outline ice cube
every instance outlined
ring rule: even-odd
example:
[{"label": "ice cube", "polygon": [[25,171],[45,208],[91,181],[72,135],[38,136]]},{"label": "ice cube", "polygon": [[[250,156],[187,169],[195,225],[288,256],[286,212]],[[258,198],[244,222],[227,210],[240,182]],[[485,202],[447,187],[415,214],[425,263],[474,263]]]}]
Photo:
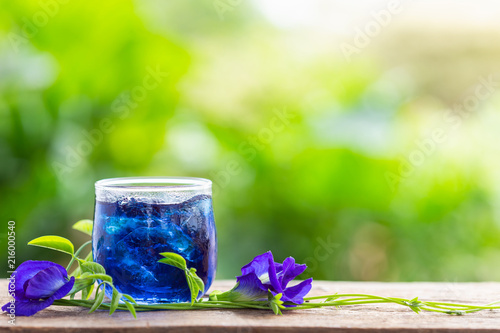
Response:
[{"label": "ice cube", "polygon": [[182,280],[183,271],[158,262],[162,257],[159,253],[166,252],[174,252],[179,254],[189,261],[194,261],[200,254],[198,249],[190,238],[177,226],[173,224],[165,224],[160,227],[152,228],[143,227],[134,230],[116,244],[115,255],[115,261],[120,263],[120,267],[122,279],[135,288],[141,290],[148,290],[148,288],[168,287],[165,281],[167,277],[172,278],[173,275]]},{"label": "ice cube", "polygon": [[187,201],[179,205],[178,212],[178,223],[184,231],[190,235],[191,237],[201,241],[205,241],[208,239],[209,235],[208,231],[211,227],[210,223],[213,223],[212,202],[210,196],[204,195],[200,195],[194,197]]},{"label": "ice cube", "polygon": [[123,215],[129,218],[141,217],[145,217],[153,215],[153,210],[151,204],[146,203],[145,201],[141,201],[141,199],[132,198],[128,198],[117,202],[117,206],[118,206],[117,210]]}]

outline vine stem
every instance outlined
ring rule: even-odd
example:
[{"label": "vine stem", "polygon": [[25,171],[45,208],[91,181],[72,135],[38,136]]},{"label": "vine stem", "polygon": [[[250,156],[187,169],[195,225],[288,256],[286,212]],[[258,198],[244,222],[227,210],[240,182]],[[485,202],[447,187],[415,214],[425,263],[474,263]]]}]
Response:
[{"label": "vine stem", "polygon": [[429,301],[411,300],[400,298],[383,297],[374,295],[362,294],[336,294],[332,295],[328,295],[316,296],[304,298],[305,301],[325,299],[332,298],[336,299],[341,298],[346,298],[348,299],[334,300],[329,302],[317,303],[306,303],[294,309],[300,308],[303,309],[325,306],[336,306],[362,304],[375,303],[394,303],[409,307],[413,309],[452,314],[458,314],[475,312],[483,310],[487,310],[500,309],[500,306],[496,306],[494,305],[500,303],[500,301],[497,301],[483,305],[460,304],[454,303]]},{"label": "vine stem", "polygon": [[[306,303],[292,307],[283,307],[282,310],[293,310],[319,308],[333,306],[337,307],[341,306],[371,304],[384,303],[393,303],[420,310],[458,315],[468,313],[489,309],[500,309],[500,306],[493,306],[500,302],[495,302],[484,305],[459,304],[443,302],[435,302],[415,301],[403,299],[361,294],[338,294],[333,295],[310,297],[306,300],[315,299],[321,299],[335,297],[345,299],[319,303],[316,302]],[[135,311],[168,310],[222,309],[241,309],[248,308],[265,310],[269,310],[269,305],[267,301],[238,302],[224,301],[208,301],[197,302],[192,305],[188,303],[147,304],[134,304]],[[63,299],[54,301],[54,305],[65,306],[81,306],[90,308],[94,304],[92,300],[74,300]],[[105,309],[109,309],[110,303],[102,303],[100,307]],[[119,304],[118,309],[127,311],[127,307],[123,304]]]},{"label": "vine stem", "polygon": [[79,249],[72,255],[72,258],[66,268],[66,271],[70,271],[69,270],[74,262],[75,262],[75,260],[79,259],[78,256],[83,249],[84,249],[84,247],[92,243],[92,240],[90,240],[81,245]]},{"label": "vine stem", "polygon": [[[165,310],[169,309],[172,310],[191,310],[195,309],[220,308],[238,309],[247,308],[261,309],[268,310],[269,306],[264,302],[246,302],[242,303],[221,301],[205,301],[192,304],[188,303],[179,303],[157,304],[144,305],[140,304],[134,304],[134,308],[138,311]],[[62,299],[54,301],[53,305],[64,306],[81,306],[90,308],[94,304],[93,300],[75,300]],[[117,309],[124,310],[128,310],[124,304],[119,304]],[[101,306],[106,309],[111,305],[108,303],[102,303]],[[254,303],[260,303],[258,304],[252,304]]]}]

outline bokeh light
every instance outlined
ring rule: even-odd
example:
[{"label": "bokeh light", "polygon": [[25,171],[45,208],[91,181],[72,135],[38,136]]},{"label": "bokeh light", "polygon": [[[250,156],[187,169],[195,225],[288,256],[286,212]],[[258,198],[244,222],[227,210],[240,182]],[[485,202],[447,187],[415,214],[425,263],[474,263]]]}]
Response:
[{"label": "bokeh light", "polygon": [[[277,261],[291,255],[311,268],[304,276],[318,279],[404,281],[420,280],[477,281],[500,279],[500,167],[500,71],[498,38],[500,6],[494,1],[367,1],[352,3],[337,1],[244,1],[212,0],[199,2],[146,0],[94,2],[51,0],[13,2],[0,0],[0,215],[5,230],[0,230],[2,245],[7,238],[7,221],[16,220],[17,264],[29,259],[45,259],[56,254],[26,245],[31,238],[52,233],[85,242],[85,237],[70,228],[76,220],[93,217],[94,181],[104,178],[127,176],[197,176],[214,180],[214,203],[219,242],[218,278],[234,278],[241,266],[256,255],[272,249]],[[6,251],[0,253],[0,262],[6,266]]]}]

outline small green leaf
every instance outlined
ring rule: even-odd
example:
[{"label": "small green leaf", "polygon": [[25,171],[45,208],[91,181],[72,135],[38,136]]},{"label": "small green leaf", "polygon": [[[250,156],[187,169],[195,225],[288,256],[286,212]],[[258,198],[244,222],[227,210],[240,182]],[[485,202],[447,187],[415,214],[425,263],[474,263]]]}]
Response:
[{"label": "small green leaf", "polygon": [[201,278],[198,277],[196,273],[196,268],[192,268],[188,270],[185,270],[186,277],[191,293],[191,304],[193,304],[196,300],[200,292],[204,293],[204,283]]},{"label": "small green leaf", "polygon": [[189,271],[194,281],[197,285],[199,290],[200,291],[204,292],[205,288],[203,280],[196,274],[196,270],[195,268],[191,268]]},{"label": "small green leaf", "polygon": [[92,251],[90,251],[87,256],[84,260],[85,261],[89,262],[93,262],[93,260]]},{"label": "small green leaf", "polygon": [[113,292],[111,301],[109,315],[112,315],[117,308],[120,300],[122,296],[115,287],[114,289],[113,287]]},{"label": "small green leaf", "polygon": [[420,308],[412,306],[409,306],[411,310],[412,310],[416,313],[417,313],[418,315],[421,310]]},{"label": "small green leaf", "polygon": [[81,298],[83,300],[87,300],[88,296],[89,298],[88,288],[84,288],[82,291]]},{"label": "small green leaf", "polygon": [[103,281],[106,281],[112,283],[112,280],[111,276],[104,274],[91,274],[87,276],[87,277],[95,279],[99,279]]},{"label": "small green leaf", "polygon": [[90,272],[86,272],[82,273],[80,276],[76,277],[80,279],[86,278],[90,275],[92,275],[92,273]]},{"label": "small green leaf", "polygon": [[81,268],[83,272],[91,272],[99,274],[106,274],[105,268],[101,265],[97,263],[93,262],[84,262],[82,263],[81,264]]},{"label": "small green leaf", "polygon": [[98,309],[98,308],[102,303],[103,302],[105,293],[103,287],[103,290],[99,292],[99,287],[96,292],[97,295],[96,296],[94,303],[89,312],[90,313],[91,313]]},{"label": "small green leaf", "polygon": [[282,315],[282,313],[279,307],[276,303],[272,301],[270,304],[271,308],[273,311],[275,315]]},{"label": "small green leaf", "polygon": [[88,300],[91,295],[93,291],[94,287],[95,284],[92,284],[86,288],[82,290],[82,299],[87,300]]},{"label": "small green leaf", "polygon": [[68,294],[73,294],[88,287],[89,286],[94,284],[94,279],[88,278],[77,278],[71,290]]},{"label": "small green leaf", "polygon": [[283,306],[281,305],[285,302],[281,301],[282,293],[281,293],[274,295],[272,294],[270,290],[268,290],[268,295],[269,305],[275,314],[276,315],[280,315],[282,314],[281,309]]},{"label": "small green leaf", "polygon": [[33,240],[28,243],[28,245],[38,246],[55,250],[73,255],[74,253],[74,247],[72,243],[68,239],[58,236],[43,236]]},{"label": "small green leaf", "polygon": [[127,299],[134,304],[137,304],[135,300],[130,295],[126,294],[122,294],[122,298],[123,297]]},{"label": "small green leaf", "polygon": [[192,277],[187,271],[186,273],[186,277],[190,291],[191,291],[191,305],[193,305],[196,300],[197,296],[199,292],[198,286]]},{"label": "small green leaf", "polygon": [[281,299],[282,295],[282,293],[280,293],[276,295],[275,296],[273,300],[273,302],[274,302],[279,306],[280,306],[284,303]]},{"label": "small green leaf", "polygon": [[126,302],[124,302],[126,306],[130,312],[134,317],[135,318],[137,319],[136,312],[134,307],[131,303],[124,301]]},{"label": "small green leaf", "polygon": [[90,236],[92,236],[93,225],[93,221],[88,219],[84,219],[77,222],[71,227],[74,229],[80,231]]},{"label": "small green leaf", "polygon": [[218,300],[218,296],[216,296],[223,293],[223,292],[219,290],[216,290],[212,291],[209,295],[209,300],[212,301],[216,301]]},{"label": "small green leaf", "polygon": [[195,267],[188,270],[186,260],[180,255],[176,253],[170,252],[159,253],[166,258],[159,259],[159,262],[170,265],[176,267],[185,271],[186,278],[191,294],[191,304],[194,304],[198,296],[200,291],[204,292],[204,284],[202,280],[197,276]]},{"label": "small green leaf", "polygon": [[183,257],[178,254],[171,252],[163,252],[165,253],[160,253],[161,255],[165,257],[165,258],[160,259],[159,262],[173,266],[183,270],[187,269],[187,266],[186,261]]},{"label": "small green leaf", "polygon": [[[83,275],[82,273],[83,273],[80,266],[81,264],[81,260],[78,260],[79,264],[79,265],[71,274],[71,276],[80,277],[84,276]],[[89,262],[93,262],[92,255],[92,251],[90,251],[90,252],[84,260],[84,261]]]},{"label": "small green leaf", "polygon": [[82,290],[81,299],[83,300],[87,300],[89,296],[88,289],[86,288]]}]

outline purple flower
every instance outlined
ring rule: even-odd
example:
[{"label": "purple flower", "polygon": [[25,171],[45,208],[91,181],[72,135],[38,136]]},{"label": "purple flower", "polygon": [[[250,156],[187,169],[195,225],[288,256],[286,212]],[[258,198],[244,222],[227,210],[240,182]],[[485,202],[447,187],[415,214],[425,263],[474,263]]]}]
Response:
[{"label": "purple flower", "polygon": [[282,294],[281,300],[285,302],[291,302],[295,304],[301,304],[304,302],[303,298],[310,290],[312,286],[312,278],[305,280],[294,286],[288,287],[289,283],[306,269],[306,265],[296,264],[293,257],[286,258],[282,264],[274,262],[273,254],[269,251],[256,257],[248,264],[244,266],[241,270],[242,275],[237,277],[237,285],[230,291],[216,295],[218,300],[244,301],[261,300],[268,300],[268,289],[273,295]]},{"label": "purple flower", "polygon": [[30,316],[51,305],[55,300],[60,299],[67,295],[71,290],[75,281],[74,277],[69,278],[65,268],[55,263],[47,261],[26,261],[19,266],[11,279],[15,279],[14,285],[15,289],[14,294],[15,302],[10,302],[2,306],[2,310],[10,312],[18,316]]}]

